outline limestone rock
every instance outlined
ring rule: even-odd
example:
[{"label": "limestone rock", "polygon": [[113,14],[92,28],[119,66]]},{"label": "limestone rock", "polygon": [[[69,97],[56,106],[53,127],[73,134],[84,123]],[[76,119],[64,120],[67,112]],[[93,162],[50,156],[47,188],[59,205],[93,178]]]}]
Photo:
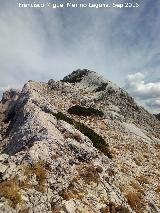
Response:
[{"label": "limestone rock", "polygon": [[[117,212],[159,212],[159,206],[160,176],[159,169],[160,123],[156,117],[148,112],[137,104],[129,94],[121,88],[94,72],[86,69],[82,70],[80,69],[67,76],[61,81],[55,81],[51,79],[48,83],[44,83],[32,81],[27,82],[21,91],[10,90],[4,93],[0,106],[0,136],[0,212],[16,213],[21,212],[37,213],[41,212],[46,213],[60,213],[94,212],[98,213],[106,211],[110,213]],[[80,105],[86,109],[94,108],[102,111],[104,116],[86,116],[82,113],[74,114],[69,114],[69,109],[75,105]]]}]

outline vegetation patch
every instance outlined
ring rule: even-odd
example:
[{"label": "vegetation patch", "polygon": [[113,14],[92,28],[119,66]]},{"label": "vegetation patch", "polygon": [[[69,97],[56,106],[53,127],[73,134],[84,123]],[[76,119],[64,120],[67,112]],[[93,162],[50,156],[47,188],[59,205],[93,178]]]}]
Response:
[{"label": "vegetation patch", "polygon": [[61,207],[57,205],[59,204],[56,203],[51,203],[51,209],[52,213],[60,213],[61,211]]},{"label": "vegetation patch", "polygon": [[129,209],[121,205],[120,205],[115,208],[115,209],[117,213],[130,213],[130,211],[128,210]]},{"label": "vegetation patch", "polygon": [[129,191],[126,195],[127,201],[128,199],[128,204],[130,205],[132,209],[137,210],[141,210],[142,206],[142,201],[140,193],[132,191]]},{"label": "vegetation patch", "polygon": [[136,181],[132,180],[131,182],[131,186],[139,192],[143,193],[143,189],[141,185],[140,185],[138,181]]},{"label": "vegetation patch", "polygon": [[100,176],[99,176],[98,172],[95,167],[91,165],[89,166],[84,166],[79,169],[79,174],[80,178],[82,178],[86,184],[91,184],[89,183],[93,182],[98,184]]},{"label": "vegetation patch", "polygon": [[160,184],[155,191],[160,194]]},{"label": "vegetation patch", "polygon": [[141,176],[136,177],[137,181],[142,185],[147,184],[149,184],[149,182],[148,178],[143,175],[139,175]]},{"label": "vegetation patch", "polygon": [[41,162],[37,162],[36,164],[29,166],[25,168],[25,176],[26,174],[28,181],[34,174],[36,175],[36,179],[38,183],[37,187],[35,188],[39,191],[44,192],[45,186],[44,186],[46,181],[47,175],[47,171],[46,171],[44,163],[40,161]]},{"label": "vegetation patch", "polygon": [[10,200],[11,201],[11,205],[14,209],[15,208],[17,204],[21,202],[22,198],[21,200],[21,196],[20,189],[15,179],[11,179],[13,180],[8,180],[0,183],[0,197],[5,197],[5,198]]},{"label": "vegetation patch", "polygon": [[108,84],[109,83],[102,83],[100,86],[95,89],[95,93],[96,92],[104,91],[106,88]]},{"label": "vegetation patch", "polygon": [[85,193],[84,192],[83,190],[77,187],[74,181],[74,179],[69,185],[67,189],[63,190],[61,195],[64,200],[77,199],[81,199],[83,198]]},{"label": "vegetation patch", "polygon": [[101,110],[95,109],[91,107],[84,107],[77,105],[75,105],[68,109],[68,113],[70,114],[74,114],[80,116],[98,116],[103,117],[104,114]]},{"label": "vegetation patch", "polygon": [[124,206],[120,205],[116,206],[116,204],[112,202],[109,202],[107,205],[107,206],[101,208],[100,211],[102,213],[130,213],[130,211]]},{"label": "vegetation patch", "polygon": [[29,208],[25,209],[18,210],[20,211],[17,213],[29,213]]},{"label": "vegetation patch", "polygon": [[58,120],[62,120],[72,125],[83,134],[89,138],[92,142],[94,147],[96,148],[110,158],[112,158],[112,155],[109,149],[108,144],[106,144],[105,140],[99,135],[87,126],[81,123],[74,120],[75,119],[70,118],[61,112],[57,112],[59,113],[53,113],[53,114]]},{"label": "vegetation patch", "polygon": [[102,173],[103,172],[103,168],[101,166],[97,166],[96,169],[98,173]]}]

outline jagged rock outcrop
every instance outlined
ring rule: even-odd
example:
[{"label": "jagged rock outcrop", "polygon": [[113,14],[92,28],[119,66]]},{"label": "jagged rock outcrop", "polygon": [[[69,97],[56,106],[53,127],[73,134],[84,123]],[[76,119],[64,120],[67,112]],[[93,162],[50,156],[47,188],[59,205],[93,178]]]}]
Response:
[{"label": "jagged rock outcrop", "polygon": [[122,212],[126,213],[131,212],[159,212],[160,205],[159,201],[160,183],[159,163],[160,133],[160,122],[152,115],[143,108],[137,105],[133,98],[125,91],[109,81],[104,79],[96,73],[85,69],[75,71],[60,81],[49,80],[49,83],[43,83],[31,81],[25,84],[21,92],[10,90],[5,93],[0,104],[1,117],[0,168],[0,212],[52,212],[73,213],[80,212],[84,213],[91,212],[112,212]]},{"label": "jagged rock outcrop", "polygon": [[160,112],[159,114],[155,114],[155,116],[159,121],[160,119]]}]

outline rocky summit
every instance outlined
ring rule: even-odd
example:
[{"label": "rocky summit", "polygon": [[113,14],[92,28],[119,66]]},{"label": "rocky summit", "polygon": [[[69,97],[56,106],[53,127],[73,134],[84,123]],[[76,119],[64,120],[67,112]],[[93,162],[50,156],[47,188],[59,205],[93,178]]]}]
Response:
[{"label": "rocky summit", "polygon": [[48,83],[29,81],[24,86],[22,91],[12,89],[5,92],[0,103],[0,213],[120,213],[128,213],[132,212],[139,213],[160,213],[160,121],[153,115],[137,104],[131,96],[125,91],[116,85],[100,76],[95,72],[84,69],[75,71],[60,81],[49,80]]}]

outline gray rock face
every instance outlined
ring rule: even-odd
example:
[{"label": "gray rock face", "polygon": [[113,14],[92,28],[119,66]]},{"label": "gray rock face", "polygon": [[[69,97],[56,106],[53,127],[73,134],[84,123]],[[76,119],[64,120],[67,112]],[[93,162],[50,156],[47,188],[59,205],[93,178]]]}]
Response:
[{"label": "gray rock face", "polygon": [[92,72],[86,69],[82,70],[78,69],[79,70],[74,71],[69,75],[65,77],[64,77],[62,81],[64,82],[75,83],[80,82],[83,78],[85,76],[89,73]]},{"label": "gray rock face", "polygon": [[2,100],[2,102],[3,104],[8,101],[15,100],[16,100],[20,93],[20,90],[12,89],[8,90],[7,91],[3,93]]},{"label": "gray rock face", "polygon": [[155,114],[155,116],[159,121],[160,119],[160,112],[159,114]]},{"label": "gray rock face", "polygon": [[[131,212],[159,212],[159,188],[160,176],[159,169],[160,123],[156,118],[141,107],[137,105],[133,98],[125,91],[96,73],[85,69],[75,71],[61,81],[50,80],[48,83],[42,83],[31,81],[25,84],[21,92],[16,92],[12,90],[5,93],[0,104],[1,119],[0,166],[0,212],[35,212],[51,212],[63,213],[70,212],[82,212],[86,213],[93,212],[122,212],[126,213]],[[86,108],[90,107],[101,110],[104,116],[85,116],[69,114],[68,109],[75,105],[80,105]],[[109,158],[109,153],[112,158]]]}]

